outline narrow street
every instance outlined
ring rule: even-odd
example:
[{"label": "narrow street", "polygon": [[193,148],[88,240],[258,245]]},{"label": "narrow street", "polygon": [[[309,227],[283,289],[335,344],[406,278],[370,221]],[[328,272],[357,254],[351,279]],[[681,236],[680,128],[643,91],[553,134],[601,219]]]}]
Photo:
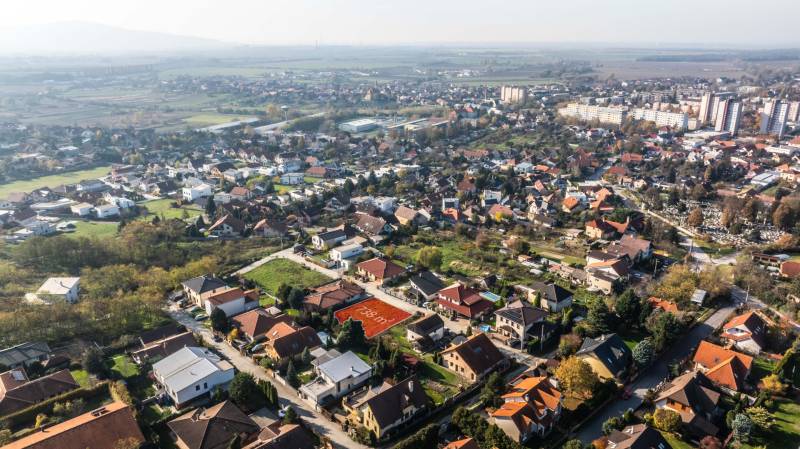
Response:
[{"label": "narrow street", "polygon": [[295,391],[268,376],[264,370],[249,358],[242,355],[224,341],[214,343],[212,332],[201,323],[196,321],[186,313],[181,310],[170,309],[169,313],[174,319],[191,331],[203,337],[205,341],[211,344],[233,364],[239,371],[253,374],[256,378],[267,380],[275,386],[279,394],[281,406],[291,405],[299,415],[310,427],[314,432],[331,440],[335,448],[342,449],[368,449],[368,447],[355,442],[337,425],[318,413],[308,404],[298,397]]}]

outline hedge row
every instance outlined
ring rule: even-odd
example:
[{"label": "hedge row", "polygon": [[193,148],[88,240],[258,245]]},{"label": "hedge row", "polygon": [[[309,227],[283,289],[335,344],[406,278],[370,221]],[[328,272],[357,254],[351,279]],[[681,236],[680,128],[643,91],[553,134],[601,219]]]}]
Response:
[{"label": "hedge row", "polygon": [[47,415],[51,415],[55,404],[80,399],[88,399],[97,397],[103,395],[109,395],[108,382],[104,381],[92,387],[75,389],[37,404],[8,415],[0,417],[0,428],[16,429],[21,426],[27,425],[35,421],[37,415],[43,413]]}]

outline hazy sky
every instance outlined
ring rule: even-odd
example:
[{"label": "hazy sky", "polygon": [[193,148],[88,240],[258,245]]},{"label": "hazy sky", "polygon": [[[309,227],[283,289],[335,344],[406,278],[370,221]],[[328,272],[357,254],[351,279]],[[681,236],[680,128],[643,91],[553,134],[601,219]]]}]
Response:
[{"label": "hazy sky", "polygon": [[64,21],[88,21],[140,30],[165,32],[249,44],[312,44],[317,40],[324,44],[345,44],[553,42],[592,42],[638,44],[661,44],[690,43],[715,45],[724,44],[759,46],[800,46],[798,27],[800,0],[668,0],[659,2],[644,0],[415,0],[191,0],[3,0],[0,28]]}]

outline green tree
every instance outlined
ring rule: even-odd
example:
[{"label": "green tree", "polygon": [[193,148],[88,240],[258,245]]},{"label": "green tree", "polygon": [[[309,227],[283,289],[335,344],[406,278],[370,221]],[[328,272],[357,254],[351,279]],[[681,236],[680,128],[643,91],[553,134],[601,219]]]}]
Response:
[{"label": "green tree", "polygon": [[595,335],[610,333],[615,326],[615,321],[614,317],[605,301],[599,298],[590,303],[587,315],[587,322],[592,331]]},{"label": "green tree", "polygon": [[681,421],[681,417],[677,412],[667,409],[661,408],[657,408],[653,415],[653,422],[655,427],[663,431],[670,432],[675,432],[680,429]]},{"label": "green tree", "polygon": [[745,411],[755,427],[762,431],[768,431],[771,429],[774,422],[774,417],[767,409],[762,406],[754,406],[746,409]]},{"label": "green tree", "polygon": [[292,406],[288,406],[285,412],[283,419],[283,423],[286,424],[296,424],[298,421],[298,417],[297,413]]},{"label": "green tree", "polygon": [[221,308],[218,307],[213,309],[211,313],[210,318],[212,329],[223,334],[227,333],[230,329],[230,323],[226,314]]},{"label": "green tree", "polygon": [[581,441],[577,439],[574,439],[566,441],[562,447],[562,449],[584,449],[585,447],[582,441]]},{"label": "green tree", "polygon": [[82,362],[82,366],[84,370],[101,378],[105,378],[108,373],[108,369],[104,361],[104,355],[102,350],[94,346],[90,346],[83,354]]},{"label": "green tree", "polygon": [[566,394],[571,397],[585,399],[591,398],[595,389],[599,382],[598,377],[591,368],[588,363],[574,356],[571,356],[561,362],[555,371],[555,375]]},{"label": "green tree", "polygon": [[360,321],[353,320],[352,318],[348,318],[348,320],[343,323],[337,337],[337,344],[340,349],[346,350],[363,348],[365,345],[366,339],[362,324]]},{"label": "green tree", "polygon": [[296,388],[300,385],[300,381],[295,369],[293,361],[289,360],[286,371],[286,378],[290,385]]},{"label": "green tree", "polygon": [[419,430],[409,437],[395,445],[394,449],[438,449],[438,439],[439,427],[435,424],[428,424],[428,425]]},{"label": "green tree", "polygon": [[657,351],[660,351],[679,336],[683,334],[686,326],[674,315],[668,312],[653,313],[648,320],[646,327],[652,336],[654,346]]},{"label": "green tree", "polygon": [[422,267],[435,271],[440,269],[442,262],[442,252],[438,247],[432,246],[426,246],[418,250],[416,257],[417,264]]},{"label": "green tree", "polygon": [[215,216],[216,216],[217,209],[213,196],[208,198],[205,208],[205,212],[209,219],[213,221]]},{"label": "green tree", "polygon": [[632,360],[640,367],[644,367],[649,365],[653,361],[655,354],[655,349],[653,343],[649,338],[645,338],[634,346],[632,353]]},{"label": "green tree", "polygon": [[637,323],[638,323],[642,309],[641,301],[632,289],[626,289],[619,297],[615,303],[614,306],[615,311],[621,322],[621,326],[628,330]]},{"label": "green tree", "polygon": [[229,398],[242,409],[247,412],[251,412],[261,407],[266,403],[266,399],[261,388],[257,384],[253,375],[245,372],[238,372],[234,377],[229,386]]},{"label": "green tree", "polygon": [[745,442],[748,440],[752,430],[753,423],[749,416],[745,413],[737,413],[731,424],[732,433],[734,438],[737,442]]},{"label": "green tree", "polygon": [[622,421],[619,417],[614,416],[606,420],[602,425],[602,431],[604,435],[609,435],[615,431],[621,430],[624,425]]},{"label": "green tree", "polygon": [[498,407],[502,402],[500,395],[504,389],[505,385],[505,381],[499,373],[495,372],[488,377],[483,389],[482,387],[480,398],[485,407]]}]

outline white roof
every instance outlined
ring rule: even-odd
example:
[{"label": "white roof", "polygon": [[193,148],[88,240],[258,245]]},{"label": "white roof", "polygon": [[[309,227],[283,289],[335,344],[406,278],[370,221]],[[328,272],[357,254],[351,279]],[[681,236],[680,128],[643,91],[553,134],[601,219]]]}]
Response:
[{"label": "white roof", "polygon": [[222,360],[207,349],[196,347],[185,347],[180,350],[154,364],[152,369],[157,376],[164,379],[165,386],[174,391],[179,391],[194,384],[203,379],[219,371],[226,371],[233,368],[229,363]]},{"label": "white roof", "polygon": [[53,277],[46,280],[36,292],[38,294],[65,295],[75,286],[79,283],[80,277]]},{"label": "white roof", "polygon": [[371,367],[354,353],[352,351],[349,351],[337,357],[322,364],[318,367],[319,371],[323,373],[333,382],[339,382],[350,377],[356,377],[371,370]]}]

